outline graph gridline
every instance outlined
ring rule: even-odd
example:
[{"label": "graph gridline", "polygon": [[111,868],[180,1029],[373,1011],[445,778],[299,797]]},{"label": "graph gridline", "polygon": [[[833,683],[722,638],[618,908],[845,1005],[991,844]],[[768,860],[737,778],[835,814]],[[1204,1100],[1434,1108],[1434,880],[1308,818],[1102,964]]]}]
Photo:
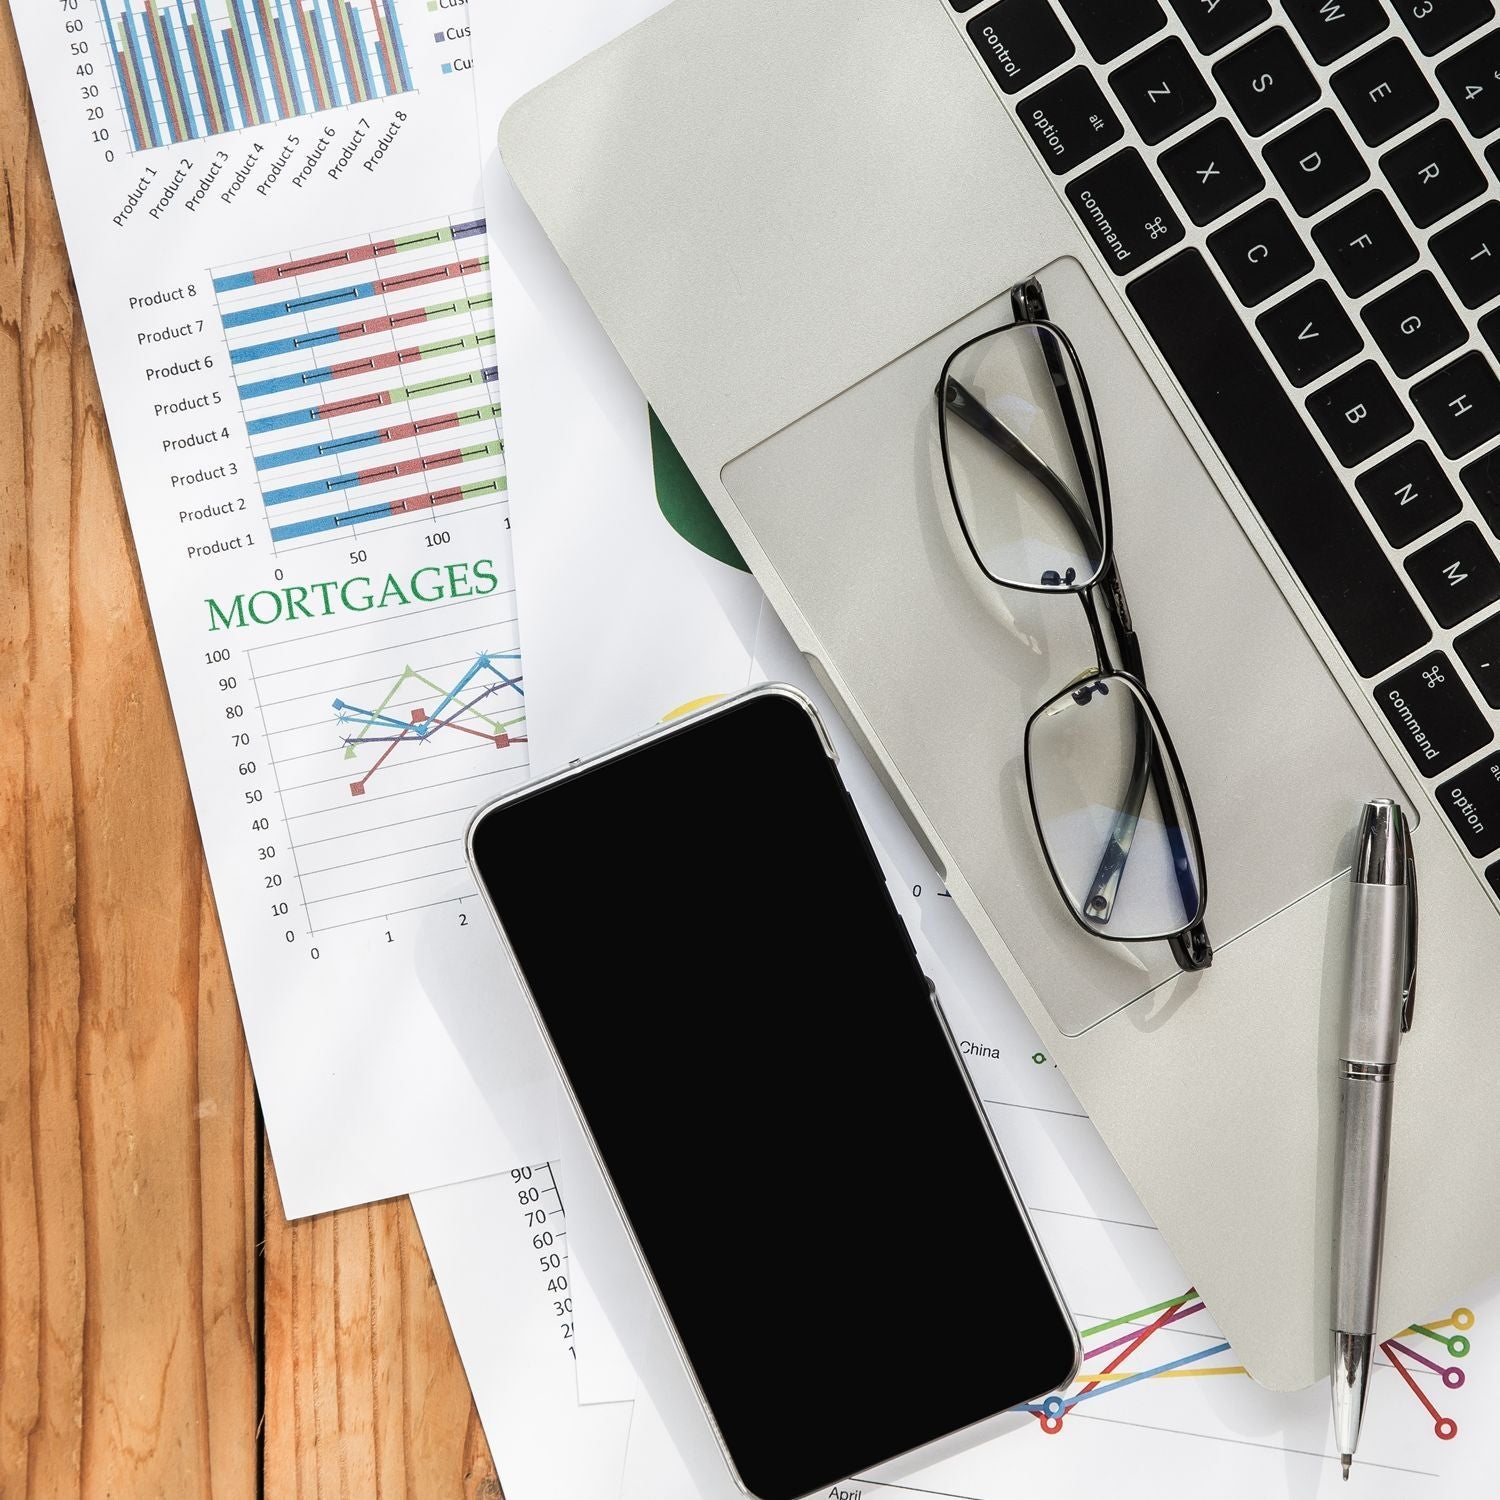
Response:
[{"label": "graph gridline", "polygon": [[406,47],[394,0],[97,0],[132,145],[138,150],[208,138],[250,126],[405,93],[414,88]]}]

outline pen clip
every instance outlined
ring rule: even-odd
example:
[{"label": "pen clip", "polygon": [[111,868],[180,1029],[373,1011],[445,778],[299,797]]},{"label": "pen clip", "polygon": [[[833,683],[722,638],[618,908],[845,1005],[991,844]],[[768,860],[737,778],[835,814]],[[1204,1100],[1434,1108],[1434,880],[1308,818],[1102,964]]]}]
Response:
[{"label": "pen clip", "polygon": [[1409,824],[1403,820],[1403,828],[1406,868],[1407,905],[1406,952],[1401,1029],[1404,1034],[1411,1030],[1415,999],[1418,944],[1419,903],[1416,864]]}]

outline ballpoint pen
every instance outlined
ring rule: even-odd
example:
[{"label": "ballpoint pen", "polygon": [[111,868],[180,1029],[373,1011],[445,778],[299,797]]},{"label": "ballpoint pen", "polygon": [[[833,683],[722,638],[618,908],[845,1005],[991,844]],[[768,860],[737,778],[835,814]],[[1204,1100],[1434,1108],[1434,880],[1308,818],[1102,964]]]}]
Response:
[{"label": "ballpoint pen", "polygon": [[1332,1402],[1335,1434],[1346,1481],[1357,1444],[1376,1335],[1376,1317],[1384,1234],[1395,1065],[1401,1034],[1410,1029],[1415,990],[1417,902],[1416,874],[1408,823],[1399,805],[1385,798],[1368,802],[1363,809],[1351,877],[1351,941],[1347,1030],[1340,1064],[1342,1133],[1340,1190],[1334,1250]]}]

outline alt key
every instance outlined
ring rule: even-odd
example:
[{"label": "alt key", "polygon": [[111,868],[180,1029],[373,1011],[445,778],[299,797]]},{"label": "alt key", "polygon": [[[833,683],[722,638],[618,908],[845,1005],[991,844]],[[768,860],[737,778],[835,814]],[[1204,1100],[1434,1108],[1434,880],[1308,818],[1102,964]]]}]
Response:
[{"label": "alt key", "polygon": [[1438,789],[1439,803],[1470,853],[1478,858],[1484,858],[1500,849],[1500,757],[1491,756],[1465,769]]},{"label": "alt key", "polygon": [[1031,95],[1019,107],[1020,120],[1032,136],[1053,174],[1064,175],[1115,143],[1123,134],[1123,125],[1090,71],[1079,66]]}]

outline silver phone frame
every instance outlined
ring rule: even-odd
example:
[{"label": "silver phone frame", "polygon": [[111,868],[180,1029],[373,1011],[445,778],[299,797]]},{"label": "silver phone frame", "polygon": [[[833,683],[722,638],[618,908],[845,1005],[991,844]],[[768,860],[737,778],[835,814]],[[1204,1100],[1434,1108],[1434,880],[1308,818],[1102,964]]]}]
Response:
[{"label": "silver phone frame", "polygon": [[[808,716],[830,761],[837,767],[840,758],[814,705],[804,693],[789,684],[768,681],[656,726],[636,737],[500,795],[477,810],[466,829],[464,843],[467,862],[572,1109],[592,1153],[675,1350],[736,1487],[751,1500],[760,1500],[742,1479],[627,1212],[496,909],[474,854],[473,837],[478,825],[494,811],[618,759],[756,699],[779,696],[792,702]],[[1020,1194],[938,998],[935,983],[925,975],[931,1006],[1020,1217],[1054,1300],[1072,1334],[1073,1360],[1066,1378],[1029,1399],[1035,1400],[1072,1385],[1084,1355],[1077,1327],[1031,1217]],[[907,1460],[929,1448],[974,1434],[1012,1414],[1013,1407],[953,1430],[916,1447],[876,1461],[881,1465]],[[864,832],[851,798],[851,809]],[[898,909],[893,915],[905,926]]]}]

